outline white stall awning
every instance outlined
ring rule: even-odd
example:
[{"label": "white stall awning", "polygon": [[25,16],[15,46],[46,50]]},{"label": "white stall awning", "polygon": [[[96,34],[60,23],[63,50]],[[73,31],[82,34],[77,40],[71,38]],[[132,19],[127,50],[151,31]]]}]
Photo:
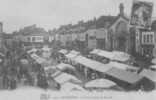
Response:
[{"label": "white stall awning", "polygon": [[57,67],[59,70],[70,69],[75,70],[75,68],[71,65],[63,63],[59,63],[61,64],[56,65],[56,69]]},{"label": "white stall awning", "polygon": [[131,84],[134,84],[139,81],[143,78],[142,76],[137,74],[138,73],[131,72],[116,68],[114,68],[110,69],[110,70],[106,72],[106,74],[118,79]]},{"label": "white stall awning", "polygon": [[63,83],[67,82],[71,81],[69,82],[82,83],[82,81],[81,81],[74,76],[66,73],[61,73],[61,74],[54,78],[56,82],[60,83],[58,84],[63,84]]},{"label": "white stall awning", "polygon": [[77,56],[74,60],[75,62],[83,65],[86,67],[91,68],[89,69],[95,70],[101,72],[105,72],[107,71],[112,67],[106,64],[101,63],[87,58],[82,56]]},{"label": "white stall awning", "polygon": [[58,51],[59,53],[64,54],[64,55],[68,53],[69,52],[65,49],[62,49]]},{"label": "white stall awning", "polygon": [[85,86],[87,88],[108,88],[112,87],[116,85],[117,84],[107,79],[95,79],[97,80],[93,80],[86,83]]},{"label": "white stall awning", "polygon": [[117,62],[112,61],[107,65],[113,66],[113,67],[125,70],[130,69],[137,71],[139,68],[125,64]]},{"label": "white stall awning", "polygon": [[154,82],[156,82],[156,72],[151,70],[144,69],[140,74],[140,75],[145,77],[153,81]]}]

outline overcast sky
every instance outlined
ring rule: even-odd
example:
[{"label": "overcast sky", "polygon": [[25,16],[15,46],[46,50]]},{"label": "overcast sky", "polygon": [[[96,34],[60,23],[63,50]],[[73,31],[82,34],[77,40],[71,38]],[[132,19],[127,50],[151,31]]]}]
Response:
[{"label": "overcast sky", "polygon": [[[69,24],[69,23],[73,23],[73,24],[80,20],[85,20],[85,21],[93,18],[94,17],[98,17],[102,15],[116,15],[120,12],[119,11],[118,7],[120,2],[124,3],[126,15],[130,15],[131,8],[132,4],[132,0],[0,0],[0,21],[2,21],[4,25],[4,31],[7,32],[11,32],[19,29],[29,25],[36,24],[41,27],[45,28],[46,30],[56,28],[60,25]],[[156,0],[143,0],[146,1],[151,1],[155,3],[154,7],[153,16],[156,17]]]}]

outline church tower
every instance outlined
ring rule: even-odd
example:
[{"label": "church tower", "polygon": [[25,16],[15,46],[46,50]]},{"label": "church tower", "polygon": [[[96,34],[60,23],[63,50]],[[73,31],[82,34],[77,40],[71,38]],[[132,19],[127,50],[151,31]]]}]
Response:
[{"label": "church tower", "polygon": [[119,12],[120,16],[124,16],[124,7],[123,3],[120,3],[119,8],[120,14]]}]

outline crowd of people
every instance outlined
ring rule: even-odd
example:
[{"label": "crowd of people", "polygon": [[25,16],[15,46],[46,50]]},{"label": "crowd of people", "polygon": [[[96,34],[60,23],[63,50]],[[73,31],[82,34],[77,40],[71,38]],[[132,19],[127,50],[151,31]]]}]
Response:
[{"label": "crowd of people", "polygon": [[[18,88],[21,84],[23,85],[34,86],[46,89],[48,88],[48,80],[44,70],[43,67],[30,57],[31,56],[27,54],[25,50],[22,49],[18,50],[20,49],[11,50],[7,49],[7,52],[1,57],[2,61],[1,63],[0,70],[1,88],[4,89],[14,89]],[[20,61],[24,59],[28,62],[26,63],[22,63],[22,61]]]}]

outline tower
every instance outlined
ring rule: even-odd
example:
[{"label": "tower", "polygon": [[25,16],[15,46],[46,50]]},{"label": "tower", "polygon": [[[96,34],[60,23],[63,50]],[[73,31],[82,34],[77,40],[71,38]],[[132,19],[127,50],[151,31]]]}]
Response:
[{"label": "tower", "polygon": [[123,3],[120,3],[119,7],[120,13],[119,13],[122,17],[124,14],[124,7]]}]

